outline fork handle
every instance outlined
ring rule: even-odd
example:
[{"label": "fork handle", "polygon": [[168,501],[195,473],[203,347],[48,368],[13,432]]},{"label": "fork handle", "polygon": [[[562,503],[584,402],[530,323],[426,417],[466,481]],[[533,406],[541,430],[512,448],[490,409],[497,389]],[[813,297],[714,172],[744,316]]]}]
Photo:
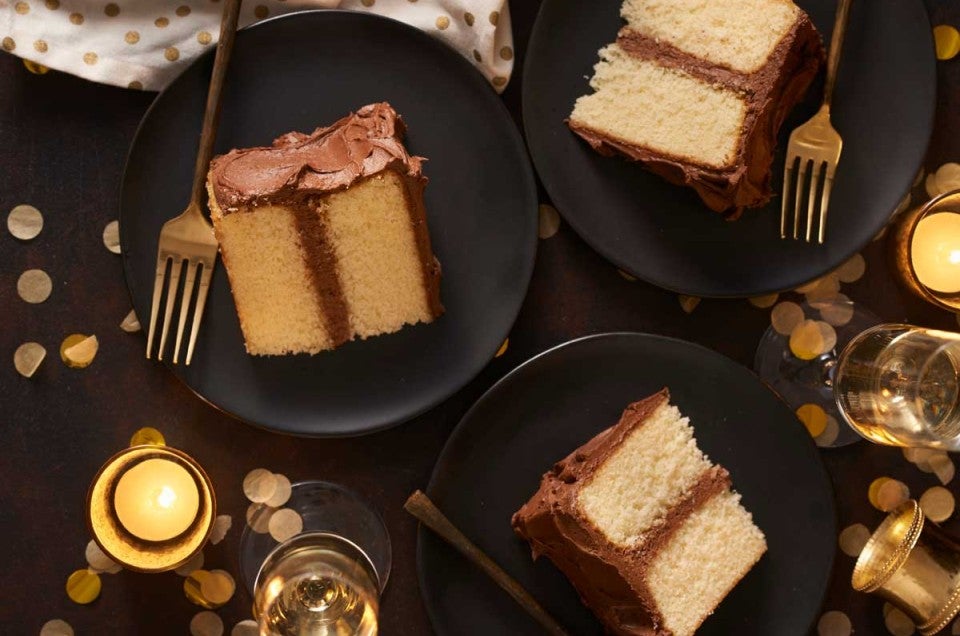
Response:
[{"label": "fork handle", "polygon": [[242,0],[225,0],[223,13],[212,73],[209,85],[200,141],[196,162],[189,207],[199,209],[203,199],[206,178],[212,156],[220,114],[221,95],[236,33],[239,14]]},{"label": "fork handle", "polygon": [[847,27],[849,11],[853,0],[839,0],[837,8],[827,61],[827,73],[825,82],[823,103],[828,109],[831,105],[843,43]]}]

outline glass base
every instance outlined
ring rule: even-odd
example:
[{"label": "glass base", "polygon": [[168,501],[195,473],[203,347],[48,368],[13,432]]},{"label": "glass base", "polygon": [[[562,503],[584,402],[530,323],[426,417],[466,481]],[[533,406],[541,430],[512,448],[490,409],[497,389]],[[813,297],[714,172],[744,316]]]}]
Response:
[{"label": "glass base", "polygon": [[[842,447],[864,439],[847,425],[836,404],[833,391],[833,376],[838,354],[856,335],[881,322],[874,314],[856,303],[844,300],[799,303],[805,321],[818,321],[827,325],[825,329],[834,331],[836,338],[835,344],[827,350],[815,352],[813,359],[803,359],[797,356],[791,347],[791,336],[779,332],[771,325],[761,339],[755,356],[754,371],[795,411],[804,407],[803,414],[820,433],[814,436],[814,440],[820,447]],[[826,424],[820,424],[824,413],[826,417]],[[797,349],[798,337],[793,345]]]},{"label": "glass base", "polygon": [[[292,486],[291,496],[284,507],[295,510],[301,517],[304,525],[300,534],[321,532],[340,536],[353,543],[365,553],[374,567],[382,593],[388,579],[392,563],[391,543],[386,526],[377,511],[351,491],[339,485],[320,481],[298,482]],[[270,534],[256,532],[249,524],[244,527],[240,545],[240,568],[245,583],[252,596],[257,575],[266,558],[280,544]]]}]

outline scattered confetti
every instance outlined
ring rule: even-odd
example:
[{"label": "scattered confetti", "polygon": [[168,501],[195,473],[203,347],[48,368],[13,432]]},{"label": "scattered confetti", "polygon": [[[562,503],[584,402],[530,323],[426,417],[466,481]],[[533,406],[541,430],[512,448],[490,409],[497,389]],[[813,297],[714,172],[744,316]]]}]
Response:
[{"label": "scattered confetti", "polygon": [[25,241],[31,240],[41,233],[43,226],[43,217],[38,209],[30,205],[23,204],[14,207],[10,212],[7,218],[7,226],[10,233],[16,238]]},{"label": "scattered confetti", "polygon": [[75,633],[72,627],[66,622],[60,619],[53,619],[45,623],[40,630],[40,636],[74,636]]},{"label": "scattered confetti", "polygon": [[871,483],[868,489],[868,500],[873,507],[880,509],[880,504],[878,498],[879,491],[882,486],[892,478],[884,476],[874,479]]},{"label": "scattered confetti", "polygon": [[61,357],[67,365],[72,368],[84,368],[90,365],[93,361],[97,353],[99,345],[97,337],[94,334],[74,344],[68,345],[66,339],[61,346]]},{"label": "scattered confetti", "polygon": [[134,333],[140,331],[142,328],[134,310],[131,310],[120,324],[120,328],[127,333]]},{"label": "scattered confetti", "polygon": [[925,181],[925,190],[928,196],[932,198],[937,196],[942,193],[940,192],[935,173],[931,173],[926,176]]},{"label": "scattered confetti", "polygon": [[793,331],[804,319],[804,312],[798,304],[787,301],[776,305],[771,312],[771,323],[775,331],[780,334],[788,337]]},{"label": "scattered confetti", "polygon": [[700,302],[701,298],[693,296],[678,295],[679,304],[685,313],[689,314],[693,312]]},{"label": "scattered confetti", "polygon": [[47,273],[39,269],[31,269],[23,272],[19,278],[17,284],[17,291],[22,300],[28,303],[35,304],[41,303],[48,299],[52,291],[52,281]]},{"label": "scattered confetti", "polygon": [[502,356],[507,350],[509,346],[509,338],[506,338],[497,351],[494,356],[494,358],[498,358]]},{"label": "scattered confetti", "polygon": [[232,526],[232,516],[223,514],[217,516],[213,523],[209,540],[212,545],[215,545],[222,541],[226,534]]},{"label": "scattered confetti", "polygon": [[224,570],[213,570],[209,572],[209,576],[203,578],[200,582],[201,586],[200,588],[202,596],[213,605],[217,606],[221,606],[227,603],[232,597],[236,589],[236,584],[232,576]]},{"label": "scattered confetti", "polygon": [[799,407],[796,411],[796,415],[806,427],[811,437],[816,437],[823,433],[826,427],[827,421],[827,415],[823,408],[816,404],[808,403]]},{"label": "scattered confetti", "polygon": [[42,363],[46,355],[46,351],[44,347],[38,343],[34,342],[28,342],[19,346],[14,353],[14,364],[17,371],[23,376],[29,378],[33,376]]},{"label": "scattered confetti", "polygon": [[836,270],[836,274],[840,282],[845,283],[852,283],[858,280],[864,275],[866,267],[865,259],[861,254],[857,253],[843,264]]},{"label": "scattered confetti", "polygon": [[73,572],[68,578],[66,584],[66,591],[69,598],[76,603],[81,604],[87,604],[92,602],[99,596],[101,589],[101,580],[99,575],[87,569],[83,569]]},{"label": "scattered confetti", "polygon": [[[812,320],[804,320],[790,333],[789,342],[790,351],[800,360],[811,360],[828,351],[832,346],[828,348],[825,339],[825,331],[820,325],[830,326],[823,322]],[[832,341],[835,345],[835,331]]]},{"label": "scattered confetti", "polygon": [[253,531],[261,534],[265,534],[269,532],[269,522],[271,517],[276,511],[276,509],[260,503],[251,503],[246,512],[246,517],[247,523]]},{"label": "scattered confetti", "polygon": [[848,616],[843,611],[828,611],[820,617],[817,628],[818,632],[818,636],[849,636],[852,632],[852,625]]},{"label": "scattered confetti", "polygon": [[935,456],[930,460],[929,464],[933,472],[943,485],[947,485],[954,478],[955,472],[955,466],[951,458],[945,454]]},{"label": "scattered confetti", "polygon": [[932,521],[938,523],[945,521],[953,514],[955,507],[955,498],[949,490],[940,486],[936,486],[929,489],[923,493],[919,501],[920,506],[926,516]]},{"label": "scattered confetti", "polygon": [[950,25],[938,25],[933,28],[933,34],[935,42],[936,55],[938,60],[949,60],[956,56],[960,50],[960,32],[954,27]]},{"label": "scattered confetti", "polygon": [[222,619],[215,613],[211,611],[205,611],[197,613],[191,620],[189,627],[191,636],[221,636],[224,632],[224,625]]},{"label": "scattered confetti", "polygon": [[85,557],[91,569],[99,573],[104,572],[111,574],[115,574],[121,570],[121,566],[106,555],[95,541],[92,540],[88,542],[85,551]]},{"label": "scattered confetti", "polygon": [[800,286],[795,289],[796,292],[802,294],[806,294],[810,292],[816,288],[822,281],[824,277],[814,279]]},{"label": "scattered confetti", "polygon": [[157,446],[165,446],[165,438],[159,430],[151,427],[143,427],[135,432],[130,439],[130,446],[148,445]]},{"label": "scattered confetti", "polygon": [[254,621],[249,619],[237,623],[233,628],[231,632],[231,636],[259,636],[260,633],[258,624]]},{"label": "scattered confetti", "polygon": [[292,493],[291,483],[285,475],[279,474],[274,474],[276,482],[276,488],[273,495],[265,502],[269,507],[279,508],[285,505],[288,501]]},{"label": "scattered confetti", "polygon": [[202,591],[202,583],[210,576],[210,572],[201,569],[197,569],[192,572],[184,579],[183,588],[185,595],[189,601],[201,607],[208,609],[212,609],[217,606],[212,603],[203,596]]},{"label": "scattered confetti", "polygon": [[121,252],[119,240],[119,222],[115,220],[108,223],[103,230],[102,238],[104,246],[111,252],[115,254],[120,254]]},{"label": "scattered confetti", "polygon": [[618,269],[617,271],[621,277],[630,282],[636,282],[637,278],[630,274],[622,270]]},{"label": "scattered confetti", "polygon": [[301,516],[295,510],[288,508],[277,510],[270,518],[268,524],[269,533],[277,542],[282,542],[300,533],[303,527],[303,522]]},{"label": "scattered confetti", "polygon": [[819,280],[816,286],[805,293],[808,302],[835,297],[839,293],[840,287],[840,279],[834,274],[828,275]]},{"label": "scattered confetti", "polygon": [[539,210],[538,235],[540,239],[548,239],[556,234],[560,225],[560,218],[557,210],[552,205],[546,204],[540,204]]},{"label": "scattered confetti", "polygon": [[857,558],[868,541],[871,535],[870,531],[865,525],[857,523],[847,527],[839,534],[839,547],[846,555]]},{"label": "scattered confetti", "polygon": [[245,477],[243,481],[243,490],[245,495],[251,502],[258,503],[263,503],[272,497],[277,486],[277,482],[273,473],[263,468],[258,468],[249,472]]},{"label": "scattered confetti", "polygon": [[885,625],[888,631],[894,636],[911,636],[915,630],[915,625],[907,615],[895,607],[891,607],[890,611],[884,615]]},{"label": "scattered confetti", "polygon": [[905,501],[909,498],[909,489],[903,482],[893,479],[889,479],[878,488],[876,498],[878,509],[884,512],[889,512]]},{"label": "scattered confetti", "polygon": [[815,443],[820,447],[831,447],[836,441],[839,435],[840,430],[838,421],[834,417],[827,415],[827,422],[823,432],[814,438]]},{"label": "scattered confetti", "polygon": [[826,323],[832,326],[842,326],[848,323],[852,318],[854,314],[854,305],[846,295],[842,294],[838,294],[831,299],[817,300],[810,303],[812,307],[818,310],[821,316]]},{"label": "scattered confetti", "polygon": [[204,561],[204,555],[202,551],[199,551],[183,564],[178,567],[174,570],[177,575],[184,577],[188,577],[193,573],[203,567]]},{"label": "scattered confetti", "polygon": [[751,305],[760,308],[768,308],[773,306],[777,301],[779,297],[778,293],[754,297],[748,299]]},{"label": "scattered confetti", "polygon": [[939,167],[936,173],[936,182],[938,190],[942,193],[958,189],[960,189],[960,164],[956,163],[945,163]]}]

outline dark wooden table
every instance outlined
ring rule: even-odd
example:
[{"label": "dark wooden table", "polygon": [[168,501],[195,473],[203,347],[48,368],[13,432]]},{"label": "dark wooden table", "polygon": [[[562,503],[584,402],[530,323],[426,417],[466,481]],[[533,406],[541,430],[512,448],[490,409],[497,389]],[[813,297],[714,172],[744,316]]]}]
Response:
[{"label": "dark wooden table", "polygon": [[[395,551],[394,570],[381,607],[384,634],[425,634],[431,631],[418,591],[415,569],[415,523],[401,508],[410,491],[425,486],[443,442],[464,412],[494,381],[534,354],[579,335],[618,330],[636,330],[671,335],[703,344],[749,366],[769,314],[742,301],[704,300],[690,316],[683,312],[674,294],[622,277],[563,224],[556,236],[540,242],[532,284],[504,355],[493,360],[472,383],[429,413],[392,430],[357,439],[329,440],[299,439],[263,432],[222,414],[202,402],[161,365],[143,360],[143,334],[127,335],[117,326],[131,308],[119,259],[101,244],[102,227],[117,216],[117,194],[125,155],[135,129],[154,94],[101,86],[56,72],[40,76],[29,73],[19,59],[3,53],[0,64],[0,213],[20,203],[31,203],[44,212],[45,228],[38,239],[25,244],[0,231],[0,432],[3,436],[0,470],[0,633],[34,635],[48,618],[64,618],[81,634],[184,634],[197,607],[185,600],[179,575],[104,574],[101,597],[90,606],[75,606],[63,592],[67,575],[85,565],[84,548],[89,538],[83,518],[87,485],[104,459],[126,446],[133,431],[148,424],[162,430],[171,445],[187,450],[209,471],[217,487],[221,511],[233,515],[235,525],[224,542],[206,549],[207,567],[238,571],[238,542],[246,503],[239,484],[246,471],[262,465],[297,480],[319,478],[340,482],[375,502],[389,525]],[[840,528],[859,521],[872,528],[884,517],[866,502],[867,485],[877,476],[888,475],[905,481],[917,497],[937,480],[905,462],[900,451],[864,443],[822,453],[834,481]],[[918,301],[893,281],[884,240],[866,247],[867,276],[843,290],[885,319],[956,330],[955,317]],[[937,125],[926,164],[928,170],[960,157],[960,58],[938,64],[939,97]],[[858,634],[885,634],[880,602],[849,589],[853,559],[838,552],[833,582],[824,608],[847,611]],[[504,99],[519,123],[522,58],[538,5],[537,0],[513,0],[512,5],[518,64]],[[102,345],[96,361],[86,370],[68,369],[57,357],[61,339],[73,332],[96,333]],[[27,305],[16,296],[16,279],[24,269],[44,268],[55,282],[52,297],[41,305]],[[33,380],[20,377],[11,364],[14,349],[27,340],[39,341],[49,350],[47,359]],[[960,24],[960,4],[950,0],[926,0],[933,24]],[[251,600],[242,588],[220,613],[229,631],[234,623],[249,616]],[[960,514],[945,526],[960,534]]]}]

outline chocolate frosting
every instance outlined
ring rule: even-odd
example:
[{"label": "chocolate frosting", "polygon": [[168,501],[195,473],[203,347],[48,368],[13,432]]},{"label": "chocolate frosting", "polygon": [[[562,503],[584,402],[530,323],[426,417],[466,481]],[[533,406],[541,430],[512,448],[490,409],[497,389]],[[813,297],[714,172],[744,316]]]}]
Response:
[{"label": "chocolate frosting", "polygon": [[680,527],[685,519],[711,497],[730,487],[729,474],[721,466],[714,466],[704,473],[676,507],[670,510],[661,524],[650,530],[637,546],[625,548],[612,544],[580,511],[577,501],[580,490],[632,431],[641,426],[659,408],[670,400],[667,388],[627,407],[617,424],[599,434],[558,463],[543,476],[539,490],[512,518],[513,531],[530,543],[534,559],[544,554],[563,572],[577,590],[582,600],[612,634],[627,636],[670,636],[643,577],[652,560]]},{"label": "chocolate frosting", "polygon": [[695,57],[663,41],[656,41],[626,26],[619,32],[617,42],[629,54],[642,59],[651,59],[665,66],[679,69],[702,80],[739,91],[746,98],[747,110],[736,158],[730,167],[720,169],[691,163],[605,134],[568,120],[569,127],[600,153],[606,155],[619,154],[643,163],[647,169],[672,183],[692,187],[708,207],[734,219],[746,208],[764,205],[772,196],[770,171],[779,129],[789,112],[803,97],[825,58],[822,39],[805,13],[798,9],[798,19],[788,33],[778,44],[766,64],[754,73],[746,75]]}]

